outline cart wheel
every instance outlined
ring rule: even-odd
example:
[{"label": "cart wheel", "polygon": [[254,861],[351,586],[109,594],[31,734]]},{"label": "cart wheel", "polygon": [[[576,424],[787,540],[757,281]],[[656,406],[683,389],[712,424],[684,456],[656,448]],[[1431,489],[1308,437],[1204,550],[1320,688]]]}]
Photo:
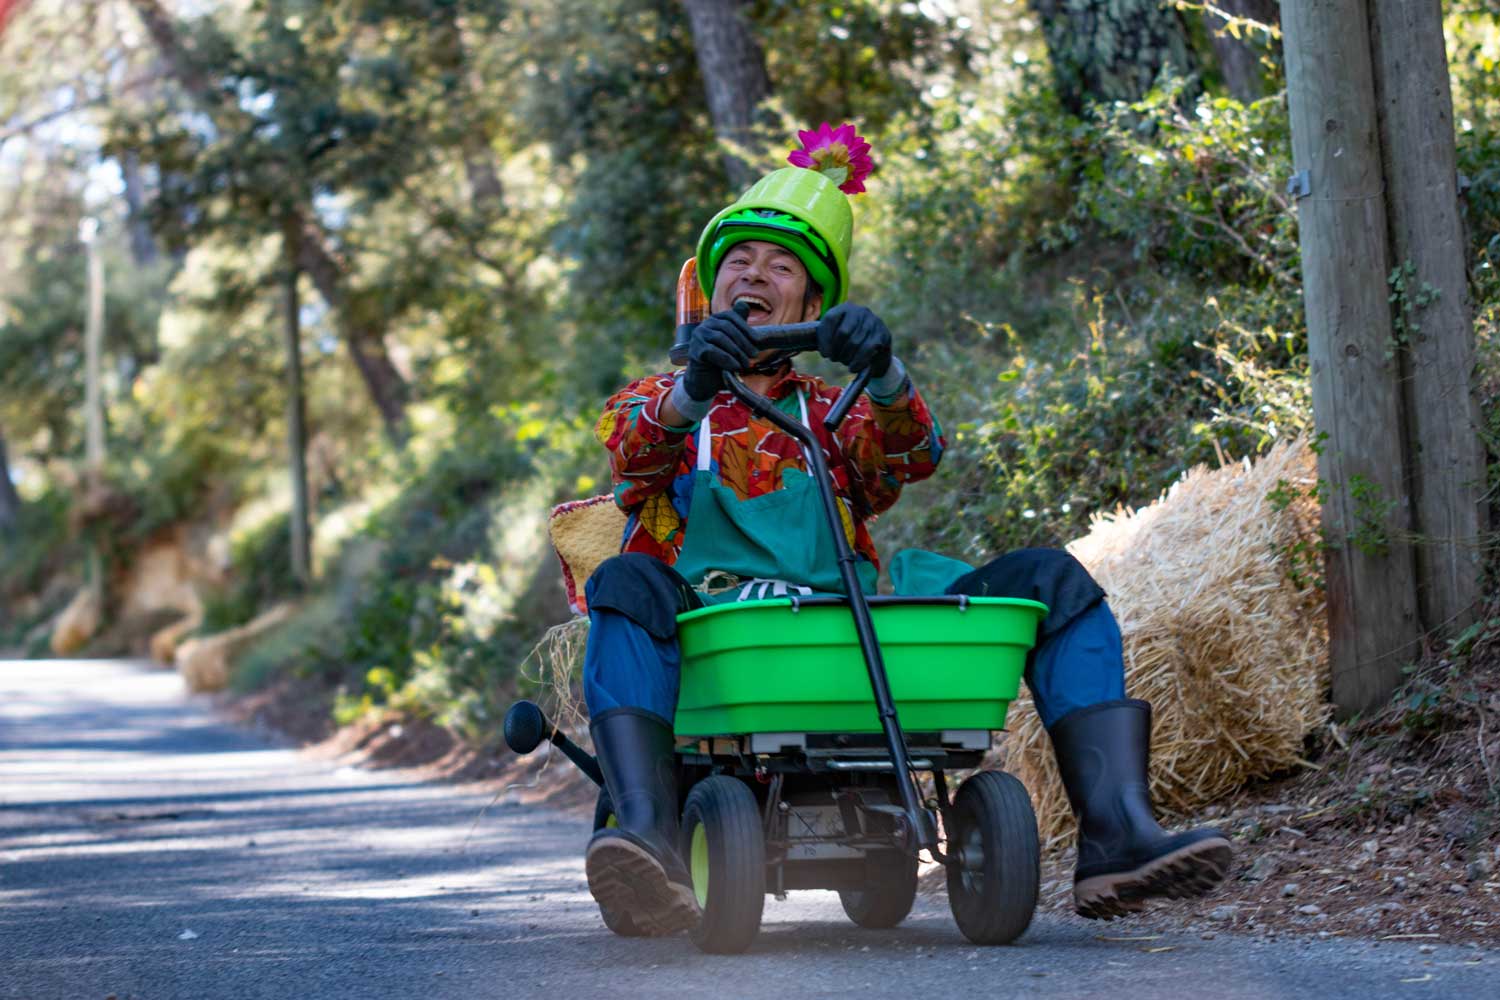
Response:
[{"label": "cart wheel", "polygon": [[762,916],[765,891],[765,847],[759,807],[751,790],[741,780],[717,774],[698,782],[687,797],[682,824],[683,854],[689,865],[697,898],[703,912],[699,925],[689,931],[694,943],[704,952],[730,954],[745,951],[757,935]]},{"label": "cart wheel", "polygon": [[946,849],[950,859],[947,869],[947,885],[951,910],[962,933],[977,945],[1009,944],[1027,929],[1035,910],[1039,888],[1039,844],[1035,817],[1029,798],[1021,782],[1011,775],[1000,771],[986,771],[973,775],[962,784],[955,798],[948,825]]},{"label": "cart wheel", "polygon": [[[629,914],[617,912],[601,905],[600,912],[606,927],[619,936],[630,937],[639,937],[654,936],[648,931],[636,926]],[[597,798],[593,826],[594,831],[616,825],[611,802],[607,790],[601,788]]]},{"label": "cart wheel", "polygon": [[916,857],[893,851],[880,851],[873,853],[866,866],[881,873],[879,880],[860,890],[839,890],[839,896],[844,910],[851,920],[859,926],[870,929],[882,929],[894,927],[905,919],[914,904],[917,886],[918,863]]}]

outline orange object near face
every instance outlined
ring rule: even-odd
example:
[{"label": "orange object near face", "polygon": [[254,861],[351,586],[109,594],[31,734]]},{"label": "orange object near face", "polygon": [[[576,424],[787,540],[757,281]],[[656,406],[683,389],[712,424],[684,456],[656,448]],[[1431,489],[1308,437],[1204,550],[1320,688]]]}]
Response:
[{"label": "orange object near face", "polygon": [[677,283],[676,294],[676,324],[680,326],[697,324],[709,316],[709,305],[698,282],[696,258],[689,257],[682,266]]}]

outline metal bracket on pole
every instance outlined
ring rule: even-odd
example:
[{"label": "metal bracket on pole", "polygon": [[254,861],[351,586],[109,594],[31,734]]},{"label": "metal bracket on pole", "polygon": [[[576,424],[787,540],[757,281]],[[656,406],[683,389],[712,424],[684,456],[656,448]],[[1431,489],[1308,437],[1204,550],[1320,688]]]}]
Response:
[{"label": "metal bracket on pole", "polygon": [[1312,191],[1310,176],[1310,171],[1302,170],[1294,173],[1288,180],[1286,186],[1286,194],[1290,197],[1299,200],[1310,195]]}]

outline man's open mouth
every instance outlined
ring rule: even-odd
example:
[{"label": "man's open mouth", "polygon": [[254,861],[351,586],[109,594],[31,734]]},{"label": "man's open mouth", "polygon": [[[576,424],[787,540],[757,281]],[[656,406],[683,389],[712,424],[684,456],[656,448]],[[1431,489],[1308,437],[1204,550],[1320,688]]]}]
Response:
[{"label": "man's open mouth", "polygon": [[735,300],[736,305],[743,303],[750,308],[746,318],[749,323],[763,322],[771,316],[771,304],[766,300],[758,296],[750,295],[738,295]]}]

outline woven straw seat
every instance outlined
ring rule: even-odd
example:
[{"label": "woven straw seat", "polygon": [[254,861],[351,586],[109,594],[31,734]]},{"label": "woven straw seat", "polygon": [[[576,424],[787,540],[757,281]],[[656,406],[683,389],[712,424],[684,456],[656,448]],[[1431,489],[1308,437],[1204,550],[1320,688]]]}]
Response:
[{"label": "woven straw seat", "polygon": [[561,564],[569,605],[575,613],[583,614],[587,611],[584,589],[587,580],[602,562],[620,552],[626,523],[626,515],[615,503],[612,495],[607,494],[584,499],[572,501],[554,507],[549,519],[549,536]]}]

